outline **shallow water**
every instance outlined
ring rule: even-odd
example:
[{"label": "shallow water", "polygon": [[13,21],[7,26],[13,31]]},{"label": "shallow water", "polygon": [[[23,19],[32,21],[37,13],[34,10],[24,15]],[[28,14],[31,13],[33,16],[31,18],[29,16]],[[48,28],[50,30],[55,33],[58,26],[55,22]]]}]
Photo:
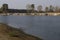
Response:
[{"label": "shallow water", "polygon": [[60,40],[60,16],[0,16],[0,22],[8,24],[17,28],[22,28],[24,32],[29,33],[27,34],[31,34],[44,39],[45,40]]}]

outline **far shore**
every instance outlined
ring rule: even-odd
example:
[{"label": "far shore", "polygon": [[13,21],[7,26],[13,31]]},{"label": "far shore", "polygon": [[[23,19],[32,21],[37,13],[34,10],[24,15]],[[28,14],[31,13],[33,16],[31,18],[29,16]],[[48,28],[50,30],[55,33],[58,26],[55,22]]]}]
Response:
[{"label": "far shore", "polygon": [[9,15],[18,16],[30,16],[28,15],[33,16],[60,16],[60,13],[0,13],[0,16],[11,16]]}]

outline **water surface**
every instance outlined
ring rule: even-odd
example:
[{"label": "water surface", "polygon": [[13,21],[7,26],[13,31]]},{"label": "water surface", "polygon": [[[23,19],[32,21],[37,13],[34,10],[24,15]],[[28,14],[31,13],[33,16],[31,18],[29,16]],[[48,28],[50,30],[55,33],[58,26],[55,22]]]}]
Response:
[{"label": "water surface", "polygon": [[8,24],[17,28],[22,28],[24,32],[29,33],[27,34],[31,34],[44,39],[45,40],[60,40],[60,16],[0,16],[0,22]]}]

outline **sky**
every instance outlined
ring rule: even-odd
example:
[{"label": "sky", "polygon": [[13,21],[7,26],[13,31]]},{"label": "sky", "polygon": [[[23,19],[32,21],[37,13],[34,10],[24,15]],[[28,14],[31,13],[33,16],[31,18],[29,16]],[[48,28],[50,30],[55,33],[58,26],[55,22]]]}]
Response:
[{"label": "sky", "polygon": [[9,5],[9,8],[20,9],[26,9],[26,5],[29,4],[35,4],[35,9],[36,9],[38,5],[42,5],[43,7],[43,8],[50,5],[56,6],[60,6],[60,0],[0,0],[0,7],[3,6],[1,5],[5,3]]}]

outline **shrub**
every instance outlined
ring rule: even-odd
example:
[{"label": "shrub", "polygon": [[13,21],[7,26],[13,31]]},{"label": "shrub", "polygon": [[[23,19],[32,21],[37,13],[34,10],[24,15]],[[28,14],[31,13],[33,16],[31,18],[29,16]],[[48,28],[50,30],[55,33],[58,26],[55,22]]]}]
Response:
[{"label": "shrub", "polygon": [[9,32],[9,34],[8,32],[9,36],[14,37],[19,37],[19,34],[18,34],[14,32]]}]

